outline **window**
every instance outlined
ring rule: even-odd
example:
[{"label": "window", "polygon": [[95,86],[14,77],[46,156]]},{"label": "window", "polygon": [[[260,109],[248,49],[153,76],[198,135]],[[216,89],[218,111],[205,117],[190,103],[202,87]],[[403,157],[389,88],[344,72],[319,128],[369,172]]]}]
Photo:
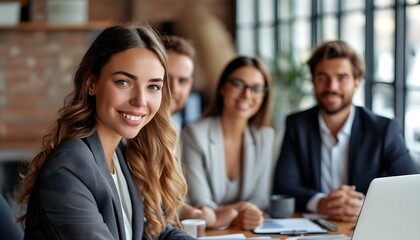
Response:
[{"label": "window", "polygon": [[[406,85],[406,90],[405,127],[405,137],[408,147],[416,160],[420,165],[420,121],[417,119],[420,119],[420,33],[418,29],[420,29],[420,5],[418,1],[416,5],[409,5],[406,12],[407,20],[407,32],[406,36],[407,36],[405,56],[406,60],[406,74],[407,78]],[[416,1],[407,1],[407,3]]]},{"label": "window", "polygon": [[397,119],[403,128],[407,144],[414,157],[420,162],[420,100],[420,32],[420,0],[269,0],[237,0],[237,48],[239,54],[250,54],[263,56],[266,60],[273,57],[275,52],[292,52],[294,61],[301,62],[306,61],[312,48],[322,41],[337,39],[341,39],[349,43],[364,56],[367,70],[363,84],[354,97],[355,104],[366,106],[378,114]]}]

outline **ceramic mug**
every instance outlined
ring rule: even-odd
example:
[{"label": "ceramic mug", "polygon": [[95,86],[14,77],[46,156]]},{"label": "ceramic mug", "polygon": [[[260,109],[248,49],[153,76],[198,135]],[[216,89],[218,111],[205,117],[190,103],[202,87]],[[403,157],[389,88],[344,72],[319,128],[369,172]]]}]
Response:
[{"label": "ceramic mug", "polygon": [[270,199],[270,216],[273,218],[290,218],[294,212],[295,210],[295,200],[293,197],[286,195],[272,195]]},{"label": "ceramic mug", "polygon": [[206,224],[205,220],[201,219],[185,219],[181,221],[181,224],[184,231],[190,235],[195,238],[201,237],[205,235]]}]

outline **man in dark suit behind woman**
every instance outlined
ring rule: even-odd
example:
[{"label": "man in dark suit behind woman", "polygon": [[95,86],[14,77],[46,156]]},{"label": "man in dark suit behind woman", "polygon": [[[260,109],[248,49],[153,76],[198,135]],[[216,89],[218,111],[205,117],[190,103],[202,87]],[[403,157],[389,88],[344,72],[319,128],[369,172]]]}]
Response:
[{"label": "man in dark suit behind woman", "polygon": [[392,175],[413,174],[418,172],[406,146],[398,124],[395,120],[388,119],[374,114],[366,108],[353,105],[352,100],[354,92],[359,88],[365,71],[364,63],[361,57],[346,43],[342,41],[332,41],[323,43],[315,49],[308,62],[311,72],[315,95],[318,105],[310,109],[287,116],[284,137],[280,154],[275,171],[273,186],[273,194],[289,194],[296,198],[296,210],[303,212],[317,212],[323,214],[332,219],[346,221],[356,221],[361,208],[362,201],[371,181],[378,177]]},{"label": "man in dark suit behind woman", "polygon": [[15,216],[14,216],[13,212],[5,198],[1,194],[0,197],[0,239],[16,240],[20,240],[23,239],[23,230],[18,224],[14,223]]}]

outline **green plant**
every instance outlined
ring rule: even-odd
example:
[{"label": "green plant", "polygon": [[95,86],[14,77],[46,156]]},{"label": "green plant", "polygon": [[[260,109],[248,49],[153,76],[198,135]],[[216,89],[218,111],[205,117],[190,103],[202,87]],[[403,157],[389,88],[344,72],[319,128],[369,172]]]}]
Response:
[{"label": "green plant", "polygon": [[272,115],[274,122],[276,125],[280,124],[284,115],[291,111],[298,110],[300,106],[302,99],[309,95],[310,95],[312,86],[310,83],[310,75],[308,67],[305,63],[297,61],[292,51],[290,49],[289,51],[277,52],[272,60],[268,61],[273,80],[273,94]]},{"label": "green plant", "polygon": [[286,52],[278,52],[272,61],[271,67],[271,71],[273,79],[273,84],[275,88],[284,88],[291,93],[289,96],[289,105],[292,106],[297,107],[303,98],[309,94],[310,90],[307,85],[310,78],[309,71],[305,63],[299,62],[296,61],[291,51]]}]

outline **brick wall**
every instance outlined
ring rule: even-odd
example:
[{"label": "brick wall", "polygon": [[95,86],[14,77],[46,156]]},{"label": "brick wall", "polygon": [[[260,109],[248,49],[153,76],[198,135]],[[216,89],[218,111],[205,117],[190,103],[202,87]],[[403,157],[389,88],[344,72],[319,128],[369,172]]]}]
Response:
[{"label": "brick wall", "polygon": [[[26,30],[0,27],[0,149],[17,148],[38,148],[43,134],[55,119],[57,110],[62,106],[64,97],[72,90],[72,77],[77,66],[87,48],[100,31],[91,28],[81,29],[73,29],[63,28]],[[89,21],[105,20],[115,22],[126,21],[128,16],[135,17],[135,12],[128,11],[134,2],[117,0],[89,0]],[[234,19],[231,0],[203,0],[209,7],[216,17],[225,24],[227,29],[233,28],[232,19]],[[33,22],[45,22],[45,0],[36,0],[32,6],[31,18]],[[155,24],[166,21],[177,21],[177,15],[167,9],[155,15],[151,14],[147,17]],[[142,0],[143,4],[148,4],[151,9],[158,9],[152,4],[162,4],[163,0]],[[186,1],[172,0],[172,3],[184,4],[179,9],[187,7]],[[197,67],[199,72],[200,67],[198,62]]]},{"label": "brick wall", "polygon": [[[64,98],[73,89],[72,77],[77,66],[87,48],[101,30],[88,28],[78,30],[66,28],[42,29],[36,27],[32,30],[26,30],[0,27],[0,148],[16,148],[25,147],[33,148],[38,147],[42,136],[55,119],[57,110],[62,107]],[[89,21],[105,20],[118,22],[126,19],[127,1],[113,0],[89,0]],[[46,0],[31,0],[30,22],[41,23],[46,21]]]},{"label": "brick wall", "polygon": [[0,31],[0,137],[1,141],[14,142],[31,142],[39,140],[39,137],[55,117],[55,113],[63,105],[63,98],[72,90],[72,76],[77,65],[96,33],[84,31],[15,31]]}]

